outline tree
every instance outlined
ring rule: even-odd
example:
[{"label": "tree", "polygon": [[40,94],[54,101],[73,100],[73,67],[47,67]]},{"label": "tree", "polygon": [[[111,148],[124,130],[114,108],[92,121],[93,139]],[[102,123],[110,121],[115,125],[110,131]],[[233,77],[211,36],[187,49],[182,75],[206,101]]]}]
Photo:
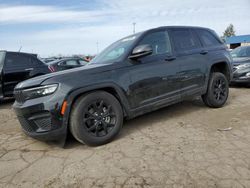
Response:
[{"label": "tree", "polygon": [[223,37],[228,37],[235,36],[235,30],[233,24],[230,24],[226,29],[223,34]]}]

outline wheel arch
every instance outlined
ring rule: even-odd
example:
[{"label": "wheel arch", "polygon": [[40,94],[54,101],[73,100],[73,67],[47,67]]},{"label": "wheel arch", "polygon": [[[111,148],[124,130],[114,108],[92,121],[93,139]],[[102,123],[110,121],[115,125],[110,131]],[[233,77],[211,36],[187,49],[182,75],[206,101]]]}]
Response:
[{"label": "wheel arch", "polygon": [[69,122],[71,110],[75,103],[77,99],[83,95],[93,92],[98,91],[105,91],[113,95],[119,102],[120,103],[123,110],[124,117],[127,117],[129,113],[129,108],[127,99],[122,89],[118,86],[112,83],[107,83],[109,84],[101,84],[93,86],[83,87],[84,88],[79,88],[73,91],[68,95],[66,99],[67,103],[67,110],[65,111],[64,118],[64,123],[69,124]]},{"label": "wheel arch", "polygon": [[224,74],[229,82],[230,82],[231,78],[231,74],[230,67],[229,67],[227,62],[223,61],[218,61],[220,62],[215,62],[215,63],[211,65],[209,73],[209,75],[213,72],[220,72]]}]

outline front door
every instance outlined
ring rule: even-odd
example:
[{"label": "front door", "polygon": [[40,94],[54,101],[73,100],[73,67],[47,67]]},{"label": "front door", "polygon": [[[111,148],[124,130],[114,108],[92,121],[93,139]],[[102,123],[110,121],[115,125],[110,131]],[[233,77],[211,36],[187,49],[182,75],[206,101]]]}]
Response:
[{"label": "front door", "polygon": [[153,49],[153,53],[150,55],[131,62],[130,75],[132,84],[131,84],[129,89],[130,97],[130,107],[135,108],[148,105],[153,103],[157,104],[161,102],[165,103],[167,99],[172,100],[180,98],[179,92],[180,88],[180,84],[176,75],[179,71],[179,65],[172,58],[171,60],[172,52],[170,42],[168,34],[166,30],[162,30],[160,31],[156,31],[146,34],[138,44],[137,46],[145,44],[149,44]]}]

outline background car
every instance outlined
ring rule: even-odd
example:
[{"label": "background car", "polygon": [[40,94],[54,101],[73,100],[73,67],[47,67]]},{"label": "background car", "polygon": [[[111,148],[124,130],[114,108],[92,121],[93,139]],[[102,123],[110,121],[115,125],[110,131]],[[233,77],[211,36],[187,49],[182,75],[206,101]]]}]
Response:
[{"label": "background car", "polygon": [[4,98],[5,97],[12,97],[13,95],[14,87],[20,82],[33,77],[46,74],[51,72],[48,68],[48,66],[40,60],[38,59],[36,54],[31,54],[18,52],[0,51],[0,99]]},{"label": "background car", "polygon": [[60,71],[74,68],[80,67],[86,65],[88,62],[84,60],[81,58],[63,58],[63,59],[52,61],[48,63],[47,63],[49,67],[50,70],[54,72],[56,71]]},{"label": "background car", "polygon": [[231,82],[232,84],[239,83],[243,83],[250,84],[250,46],[243,46],[235,49],[231,52],[231,54],[233,58],[233,78]]},{"label": "background car", "polygon": [[46,63],[47,63],[57,60],[57,58],[42,58],[41,60]]}]

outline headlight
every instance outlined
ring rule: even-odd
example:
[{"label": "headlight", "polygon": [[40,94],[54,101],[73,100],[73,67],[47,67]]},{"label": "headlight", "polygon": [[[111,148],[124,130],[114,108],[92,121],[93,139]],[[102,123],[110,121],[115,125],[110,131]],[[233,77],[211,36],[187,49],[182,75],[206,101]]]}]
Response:
[{"label": "headlight", "polygon": [[246,75],[246,77],[250,77],[250,73],[249,71]]},{"label": "headlight", "polygon": [[56,90],[58,88],[58,84],[51,84],[53,85],[48,85],[34,88],[28,89],[23,90],[22,93],[25,99],[27,100],[29,99],[41,97],[53,94]]}]

